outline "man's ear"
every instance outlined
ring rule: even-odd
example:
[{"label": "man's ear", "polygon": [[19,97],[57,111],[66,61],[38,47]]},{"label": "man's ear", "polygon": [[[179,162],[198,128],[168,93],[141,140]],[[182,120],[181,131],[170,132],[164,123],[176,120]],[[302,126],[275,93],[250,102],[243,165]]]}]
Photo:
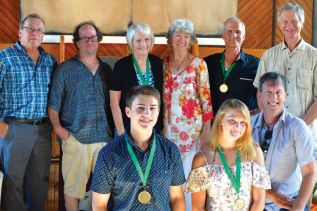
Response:
[{"label": "man's ear", "polygon": [[130,119],[130,108],[129,107],[125,107],[126,116],[127,115]]}]

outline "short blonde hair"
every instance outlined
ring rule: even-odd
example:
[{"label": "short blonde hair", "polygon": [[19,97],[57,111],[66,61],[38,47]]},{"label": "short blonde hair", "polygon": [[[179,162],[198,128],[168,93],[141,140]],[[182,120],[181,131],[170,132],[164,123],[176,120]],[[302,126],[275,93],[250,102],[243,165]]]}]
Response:
[{"label": "short blonde hair", "polygon": [[236,141],[236,146],[238,150],[239,150],[241,154],[241,158],[244,160],[250,161],[254,159],[256,155],[253,138],[252,137],[252,130],[250,114],[248,108],[244,103],[239,100],[235,99],[229,99],[224,101],[218,111],[214,120],[213,125],[211,131],[211,139],[206,143],[210,146],[212,150],[216,150],[220,145],[222,138],[222,127],[220,124],[224,118],[225,114],[233,110],[241,112],[244,117],[247,124],[246,130],[242,137]]}]

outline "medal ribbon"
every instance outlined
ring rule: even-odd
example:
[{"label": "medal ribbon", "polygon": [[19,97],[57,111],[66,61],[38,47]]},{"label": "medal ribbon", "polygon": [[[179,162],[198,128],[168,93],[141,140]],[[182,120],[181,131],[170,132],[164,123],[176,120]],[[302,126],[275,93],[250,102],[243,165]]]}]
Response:
[{"label": "medal ribbon", "polygon": [[227,162],[221,147],[218,147],[218,150],[220,158],[224,167],[225,171],[231,182],[231,183],[235,190],[238,195],[240,191],[240,184],[241,166],[241,158],[240,153],[241,152],[237,151],[236,160],[236,178],[235,178],[230,170],[229,166]]},{"label": "medal ribbon", "polygon": [[150,153],[149,158],[147,162],[146,168],[144,174],[139,163],[133,150],[131,146],[126,139],[127,147],[129,154],[134,165],[141,179],[141,181],[144,187],[146,186],[147,182],[147,181],[151,167],[153,162],[154,154],[156,147],[156,139],[154,134],[154,138]]},{"label": "medal ribbon", "polygon": [[237,61],[234,61],[227,70],[226,72],[225,66],[225,62],[224,53],[222,53],[221,58],[221,65],[223,76],[223,82],[225,82],[228,76],[236,64]]},{"label": "medal ribbon", "polygon": [[136,72],[141,80],[142,84],[139,85],[151,85],[149,84],[150,72],[150,64],[149,59],[147,56],[146,65],[146,79],[144,79],[143,75],[140,69],[140,67],[136,59],[132,53],[132,57],[134,65],[136,69]]}]

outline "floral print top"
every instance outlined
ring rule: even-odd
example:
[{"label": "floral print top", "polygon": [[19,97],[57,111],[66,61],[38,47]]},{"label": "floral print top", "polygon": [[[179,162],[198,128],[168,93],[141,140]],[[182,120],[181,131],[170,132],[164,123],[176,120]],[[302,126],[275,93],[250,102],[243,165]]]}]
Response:
[{"label": "floral print top", "polygon": [[[188,178],[186,186],[186,192],[198,192],[203,190],[207,190],[206,205],[206,209],[216,211],[235,211],[234,203],[238,196],[233,187],[230,180],[227,175],[223,166],[223,165],[212,164],[208,164],[192,170]],[[239,198],[243,200],[244,204],[243,211],[248,211],[250,207],[252,200],[252,186],[259,188],[266,189],[270,189],[270,179],[265,167],[253,162],[241,162],[241,174],[240,189]],[[233,175],[236,175],[236,167],[234,164],[230,169],[233,173]]]},{"label": "floral print top", "polygon": [[194,57],[189,65],[176,75],[172,75],[171,70],[168,64],[170,57],[167,57],[164,62],[163,71],[164,80],[163,93],[163,99],[165,107],[164,114],[164,135],[178,146],[179,149],[182,156],[191,150],[196,143],[198,143],[202,129],[203,123],[213,118],[213,114],[212,110],[210,92],[208,73],[207,67],[205,61],[197,57]]}]

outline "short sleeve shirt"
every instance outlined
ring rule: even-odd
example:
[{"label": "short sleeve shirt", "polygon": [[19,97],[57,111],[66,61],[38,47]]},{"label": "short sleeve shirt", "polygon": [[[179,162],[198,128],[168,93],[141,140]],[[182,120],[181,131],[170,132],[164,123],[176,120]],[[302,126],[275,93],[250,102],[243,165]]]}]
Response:
[{"label": "short sleeve shirt", "polygon": [[[297,47],[291,52],[283,42],[267,50],[262,57],[260,61],[256,77],[254,81],[254,86],[259,88],[259,79],[265,72],[274,71],[284,75],[287,79],[287,87],[288,95],[286,99],[285,107],[287,111],[300,118],[302,118],[314,101],[314,97],[317,97],[317,49],[308,44],[303,40],[301,40]],[[309,126],[315,140],[317,140],[317,119],[315,119]]]},{"label": "short sleeve shirt", "polygon": [[151,143],[146,151],[143,151],[134,144],[131,137],[125,133],[124,135],[118,136],[101,150],[98,156],[91,187],[92,191],[102,194],[106,194],[110,193],[110,199],[108,205],[108,210],[171,210],[169,202],[169,192],[170,186],[177,186],[181,185],[185,182],[185,178],[180,154],[176,145],[163,137],[161,135],[155,134],[157,144],[152,165],[148,179],[148,191],[152,194],[151,204],[141,204],[138,200],[138,195],[141,189],[142,184],[140,178],[127,150],[127,145],[126,140],[128,141],[136,155],[138,161],[143,171],[144,172],[149,156],[153,141],[153,136],[151,142]]},{"label": "short sleeve shirt", "polygon": [[102,78],[101,71],[105,71],[105,66],[100,64],[98,70],[94,76],[84,63],[82,63],[78,57],[73,57],[73,58],[59,65],[55,73],[49,101],[49,107],[59,112],[61,122],[62,126],[68,129],[77,140],[84,144],[107,142],[111,139],[111,134],[107,119],[106,104],[106,95],[108,91],[106,88],[105,82]]}]

